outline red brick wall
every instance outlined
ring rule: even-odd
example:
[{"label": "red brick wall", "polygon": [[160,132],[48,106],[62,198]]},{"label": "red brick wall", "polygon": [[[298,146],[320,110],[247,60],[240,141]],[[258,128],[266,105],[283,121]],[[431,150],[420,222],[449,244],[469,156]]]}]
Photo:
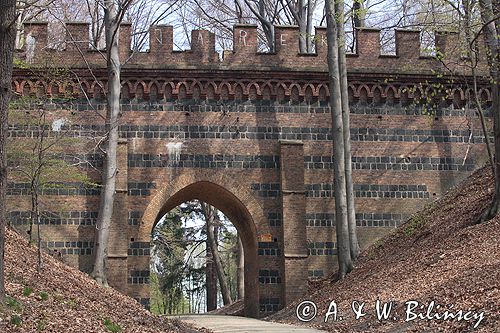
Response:
[{"label": "red brick wall", "polygon": [[[142,301],[148,298],[148,287],[143,276],[149,269],[149,245],[151,229],[159,216],[184,200],[202,198],[225,212],[242,234],[248,255],[246,259],[248,286],[261,313],[273,311],[303,293],[304,278],[325,276],[335,270],[335,250],[332,151],[324,43],[318,38],[317,55],[298,55],[293,40],[296,28],[279,26],[276,30],[277,54],[256,54],[256,31],[254,26],[235,26],[234,52],[227,53],[221,63],[213,50],[214,36],[205,31],[194,31],[193,51],[173,52],[171,27],[160,26],[152,28],[151,52],[136,55],[123,71],[122,109],[117,204],[110,244],[110,282],[119,289]],[[431,70],[439,68],[439,62],[418,56],[418,38],[415,32],[397,32],[397,56],[379,56],[378,30],[362,30],[358,36],[358,54],[349,58],[349,71],[354,177],[359,238],[363,249],[392,230],[414,212],[438,197],[484,162],[485,149],[478,120],[473,111],[463,110],[466,101],[465,84],[432,74]],[[103,133],[102,115],[105,103],[94,93],[96,85],[88,70],[82,69],[78,53],[70,42],[67,51],[43,53],[42,48],[47,26],[33,23],[27,28],[38,40],[36,61],[59,58],[61,66],[71,66],[80,76],[78,81],[50,82],[42,69],[15,69],[13,87],[20,95],[48,97],[43,106],[48,110],[48,122],[61,118],[77,117],[63,131],[75,141],[59,150],[67,154],[87,152]],[[71,192],[61,189],[43,192],[43,210],[55,213],[43,220],[42,237],[48,248],[61,254],[65,261],[85,271],[90,270],[99,191],[77,189]],[[11,178],[9,193],[12,224],[25,229],[29,200],[25,186],[20,180]],[[10,142],[30,141],[34,130],[12,123],[10,129]],[[97,79],[105,84],[106,73],[94,52],[86,51]],[[167,143],[181,143],[181,159],[176,163],[168,158]],[[85,39],[84,24],[69,25],[74,40]],[[443,35],[437,42],[444,50],[450,50],[452,35]],[[480,97],[488,107],[490,95],[482,80]],[[83,171],[98,182],[100,173],[89,167],[82,167]],[[21,110],[36,110],[40,105],[19,103]],[[443,88],[437,100],[431,92],[438,82]],[[90,99],[83,98],[80,82]],[[426,103],[419,103],[419,98],[427,96]],[[96,166],[103,161],[94,156]],[[69,90],[73,98],[65,101]]]}]

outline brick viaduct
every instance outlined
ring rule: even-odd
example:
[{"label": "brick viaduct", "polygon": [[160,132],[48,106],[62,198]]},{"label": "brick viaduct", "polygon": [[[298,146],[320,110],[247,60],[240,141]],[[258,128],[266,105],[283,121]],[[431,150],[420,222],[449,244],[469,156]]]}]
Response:
[{"label": "brick viaduct", "polygon": [[[276,53],[257,53],[257,28],[251,25],[234,26],[234,50],[224,52],[222,61],[216,51],[214,34],[204,30],[192,31],[192,50],[172,51],[173,30],[168,26],[152,26],[149,51],[131,54],[130,25],[121,27],[121,57],[128,60],[122,71],[122,115],[120,123],[119,168],[114,221],[109,247],[108,271],[110,284],[147,305],[149,298],[148,280],[151,231],[158,219],[175,206],[192,199],[200,199],[220,209],[231,219],[242,237],[245,253],[245,311],[248,316],[261,316],[279,309],[306,292],[308,278],[323,277],[334,271],[336,250],[333,191],[332,146],[328,101],[325,28],[316,28],[316,54],[298,54],[298,28],[290,26],[276,26]],[[357,53],[348,55],[355,191],[359,240],[364,248],[403,222],[407,217],[465,177],[485,159],[484,141],[474,112],[468,112],[468,77],[461,62],[455,33],[436,34],[436,47],[447,56],[442,61],[420,55],[419,31],[396,30],[396,55],[380,55],[379,30],[365,29],[357,32]],[[100,52],[88,49],[88,25],[84,23],[67,23],[68,39],[65,51],[47,49],[47,23],[34,22],[26,25],[26,34],[32,37],[31,50],[19,50],[17,57],[30,65],[14,69],[13,88],[19,95],[43,98],[51,120],[82,116],[81,122],[64,124],[62,129],[70,138],[101,137],[105,128],[99,114],[104,114],[105,63]],[[62,254],[65,261],[84,271],[90,271],[99,188],[86,188],[75,182],[61,188],[44,189],[42,194],[48,205],[42,228],[44,245]],[[13,225],[26,226],[29,208],[26,183],[11,178],[9,185],[10,215]],[[41,74],[46,66],[69,68],[79,79],[57,81]],[[11,123],[10,139],[25,140],[33,135],[29,126]],[[490,91],[481,78],[479,98],[486,105],[490,104]],[[166,148],[171,144],[181,148],[179,156],[174,160]],[[102,157],[97,154],[87,156],[96,166],[102,166]],[[74,147],[66,146],[63,152],[78,155]],[[88,167],[89,174],[98,179],[98,174]],[[26,110],[40,106],[23,105]]]}]

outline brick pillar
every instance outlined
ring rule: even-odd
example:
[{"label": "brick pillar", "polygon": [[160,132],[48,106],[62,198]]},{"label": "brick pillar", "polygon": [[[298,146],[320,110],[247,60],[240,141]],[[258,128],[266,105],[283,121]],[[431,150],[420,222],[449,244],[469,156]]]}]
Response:
[{"label": "brick pillar", "polygon": [[304,296],[307,291],[308,268],[307,263],[307,240],[305,218],[306,201],[304,179],[304,158],[303,143],[300,141],[294,141],[282,140],[280,143],[280,169],[282,200],[283,226],[284,286],[284,295],[283,304],[286,306],[296,299]]},{"label": "brick pillar", "polygon": [[124,293],[127,293],[127,282],[128,272],[127,268],[128,246],[129,241],[128,236],[128,188],[127,162],[128,158],[128,148],[126,139],[120,139],[118,143],[117,154],[117,161],[118,171],[116,183],[116,189],[113,215],[108,244],[108,250],[107,271],[108,283],[114,288]]}]

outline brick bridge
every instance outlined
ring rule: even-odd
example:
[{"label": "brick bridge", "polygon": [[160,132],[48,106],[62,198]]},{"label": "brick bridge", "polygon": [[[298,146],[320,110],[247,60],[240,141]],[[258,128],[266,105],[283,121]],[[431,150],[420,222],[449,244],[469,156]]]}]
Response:
[{"label": "brick bridge", "polygon": [[[128,60],[122,72],[122,116],[120,121],[119,166],[115,213],[109,246],[108,274],[111,285],[147,305],[149,301],[150,232],[163,214],[187,200],[200,199],[220,209],[233,222],[242,238],[245,254],[245,310],[247,315],[257,317],[276,311],[306,292],[308,278],[325,277],[336,268],[332,157],[332,143],[328,102],[325,29],[317,28],[316,54],[297,54],[298,28],[288,26],[276,27],[276,54],[257,53],[257,29],[250,25],[234,26],[234,50],[224,52],[222,61],[215,51],[213,33],[200,30],[192,32],[192,50],[172,51],[172,26],[152,26],[149,51],[130,54],[130,25],[121,28],[121,57]],[[467,76],[451,76],[441,61],[420,55],[419,32],[396,30],[396,55],[380,55],[379,30],[365,29],[357,32],[357,53],[348,55],[349,89],[352,117],[351,129],[358,232],[362,249],[391,230],[409,216],[465,177],[479,164],[484,162],[484,141],[477,118],[467,107]],[[106,87],[106,72],[100,51],[88,50],[88,24],[67,23],[67,49],[55,51],[47,47],[47,23],[30,23],[25,32],[32,37],[31,50],[20,50],[17,56],[28,64],[14,69],[13,88],[19,95],[43,98],[50,121],[78,117],[79,121],[65,124],[61,129],[66,136],[82,140],[103,135],[105,102],[102,87]],[[99,188],[89,189],[74,181],[63,188],[44,189],[42,195],[49,204],[42,226],[44,245],[62,255],[64,261],[84,271],[90,271],[95,225],[99,199]],[[21,228],[26,226],[29,208],[26,183],[10,179],[11,222]],[[456,35],[448,33],[436,35],[436,45],[450,60],[446,67],[461,74],[466,74],[458,58]],[[9,137],[23,140],[33,135],[30,127],[12,123]],[[54,66],[71,70],[69,79],[53,79],[43,73]],[[490,92],[482,80],[479,99],[487,106],[490,102]],[[96,154],[85,156],[97,166],[102,166],[102,156]],[[67,154],[79,155],[76,144],[63,147]],[[40,108],[38,103],[20,105],[23,110]],[[98,180],[98,172],[83,166],[88,174]],[[181,153],[174,159],[168,149],[174,147]]]}]

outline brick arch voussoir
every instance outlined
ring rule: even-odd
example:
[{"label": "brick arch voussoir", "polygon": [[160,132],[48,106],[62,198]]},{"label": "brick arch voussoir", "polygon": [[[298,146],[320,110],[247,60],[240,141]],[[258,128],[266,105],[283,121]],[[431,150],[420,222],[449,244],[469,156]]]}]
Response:
[{"label": "brick arch voussoir", "polygon": [[136,94],[139,86],[142,86],[143,90],[144,93],[147,94],[149,93],[149,85],[147,84],[146,83],[144,79],[138,79],[133,86],[133,91],[134,95]]},{"label": "brick arch voussoir", "polygon": [[384,89],[383,93],[386,98],[390,90],[392,90],[394,98],[399,98],[399,92],[397,88],[394,85],[390,84]]},{"label": "brick arch voussoir", "polygon": [[263,208],[250,191],[243,185],[237,183],[223,174],[214,174],[208,173],[203,170],[192,170],[184,172],[172,180],[165,179],[165,185],[158,190],[146,208],[139,226],[139,239],[146,241],[150,240],[152,230],[157,222],[158,215],[165,206],[171,197],[188,186],[201,182],[206,182],[211,183],[223,188],[234,196],[248,212],[251,218],[252,222],[249,227],[252,232],[252,237],[257,238],[257,232],[256,221],[267,221]]},{"label": "brick arch voussoir", "polygon": [[179,81],[175,86],[175,87],[172,92],[173,94],[178,95],[180,90],[181,86],[184,86],[186,90],[186,94],[190,94],[191,92],[189,83],[185,80],[181,80],[183,81]]},{"label": "brick arch voussoir", "polygon": [[291,83],[289,87],[290,96],[294,87],[296,87],[299,93],[299,96],[303,97],[305,92],[305,87],[301,87],[300,85],[296,83]]},{"label": "brick arch voussoir", "polygon": [[317,90],[312,83],[309,83],[305,85],[304,84],[303,91],[305,97],[305,91],[306,93],[308,86],[311,90],[312,94],[312,96],[317,97],[319,94]]},{"label": "brick arch voussoir", "polygon": [[173,82],[169,80],[166,80],[160,87],[161,91],[159,91],[160,94],[164,94],[168,85],[171,89],[171,93],[174,94],[175,86]]},{"label": "brick arch voussoir", "polygon": [[264,91],[266,87],[268,87],[271,95],[272,96],[276,95],[276,91],[277,91],[271,81],[268,80],[268,81],[263,82],[261,86],[262,86],[262,89],[260,90]]},{"label": "brick arch voussoir", "polygon": [[[329,97],[329,92],[328,85],[323,83],[319,83],[317,87],[317,95],[318,97],[322,89],[326,90],[325,91],[325,96],[328,97]],[[354,91],[355,87],[350,84],[349,83],[348,87],[352,87],[353,91]]]},{"label": "brick arch voussoir", "polygon": [[249,95],[250,90],[253,85],[255,87],[257,96],[261,96],[262,95],[261,91],[260,86],[257,82],[253,81],[254,82],[251,82],[247,85],[245,90],[244,93],[245,95]]},{"label": "brick arch voussoir", "polygon": [[223,81],[219,83],[217,92],[218,92],[219,95],[221,93],[224,86],[226,86],[229,95],[233,95],[234,93],[232,86],[228,81]]}]

